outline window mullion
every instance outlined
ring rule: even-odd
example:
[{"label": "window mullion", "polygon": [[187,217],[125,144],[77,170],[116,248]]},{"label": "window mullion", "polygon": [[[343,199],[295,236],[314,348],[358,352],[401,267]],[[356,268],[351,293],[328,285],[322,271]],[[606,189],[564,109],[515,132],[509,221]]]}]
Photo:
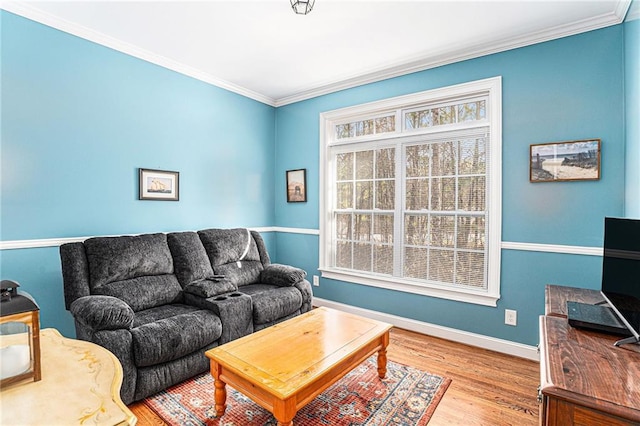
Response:
[{"label": "window mullion", "polygon": [[398,141],[395,146],[395,198],[394,221],[393,276],[398,277],[403,277],[403,256],[404,234],[404,216],[403,212],[406,200],[406,187],[405,170],[404,165],[406,160],[404,146]]}]

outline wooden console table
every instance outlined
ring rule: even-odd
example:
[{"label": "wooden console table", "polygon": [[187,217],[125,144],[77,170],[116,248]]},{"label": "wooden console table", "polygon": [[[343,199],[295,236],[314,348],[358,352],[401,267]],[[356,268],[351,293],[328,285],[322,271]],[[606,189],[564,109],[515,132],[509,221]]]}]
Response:
[{"label": "wooden console table", "polygon": [[137,419],[122,401],[119,396],[123,373],[120,363],[110,351],[90,342],[65,338],[56,329],[45,329],[40,332],[42,379],[37,382],[27,380],[7,386],[3,386],[0,393],[0,425],[135,425]]},{"label": "wooden console table", "polygon": [[602,333],[574,328],[569,325],[566,318],[566,301],[570,300],[585,303],[594,303],[604,300],[598,291],[550,285],[546,287],[546,315],[540,317],[540,365],[541,383],[539,397],[541,401],[540,414],[540,424],[556,426],[579,425],[640,425],[640,345],[625,345],[615,348],[613,344],[619,337]]}]

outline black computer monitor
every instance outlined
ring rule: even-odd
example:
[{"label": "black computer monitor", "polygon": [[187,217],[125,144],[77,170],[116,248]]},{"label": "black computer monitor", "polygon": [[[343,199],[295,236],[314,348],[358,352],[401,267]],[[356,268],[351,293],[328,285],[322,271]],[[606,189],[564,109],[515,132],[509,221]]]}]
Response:
[{"label": "black computer monitor", "polygon": [[619,318],[629,330],[633,336],[629,338],[616,342],[616,344],[640,342],[640,220],[624,218],[616,218],[606,217],[604,228],[604,247],[602,277],[602,293],[608,303]]}]

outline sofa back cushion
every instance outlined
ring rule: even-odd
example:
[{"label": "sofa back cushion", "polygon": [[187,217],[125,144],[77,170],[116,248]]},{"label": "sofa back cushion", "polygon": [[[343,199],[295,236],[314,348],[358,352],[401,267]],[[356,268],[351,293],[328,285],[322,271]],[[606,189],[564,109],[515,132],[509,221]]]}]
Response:
[{"label": "sofa back cushion", "polygon": [[192,283],[212,278],[214,274],[210,261],[199,237],[196,232],[187,231],[189,232],[177,232],[167,234],[167,241],[173,258],[174,270],[175,274],[183,288]]},{"label": "sofa back cushion", "polygon": [[135,236],[103,237],[92,238],[84,241],[89,270],[91,294],[97,294],[113,296],[125,301],[136,311],[182,300],[182,289],[174,274],[172,259],[165,234],[158,233]]},{"label": "sofa back cushion", "polygon": [[236,285],[240,286],[255,283],[259,280],[260,274],[264,268],[254,236],[247,229],[242,228],[238,229],[212,229],[197,231],[209,258],[215,274],[222,275]]}]

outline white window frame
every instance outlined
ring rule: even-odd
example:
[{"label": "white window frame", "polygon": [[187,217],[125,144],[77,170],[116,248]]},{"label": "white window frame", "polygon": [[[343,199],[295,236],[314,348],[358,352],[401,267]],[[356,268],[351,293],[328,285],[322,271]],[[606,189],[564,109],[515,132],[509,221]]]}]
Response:
[{"label": "white window frame", "polygon": [[[319,217],[319,269],[323,277],[348,282],[487,306],[497,306],[500,295],[502,184],[502,107],[501,76],[490,78],[354,106],[326,112],[320,114]],[[330,266],[333,224],[330,206],[334,196],[332,183],[333,171],[330,161],[332,150],[341,145],[361,143],[363,147],[379,141],[422,135],[445,130],[455,130],[457,125],[451,124],[418,129],[404,130],[403,112],[412,110],[423,104],[446,102],[459,98],[466,99],[475,96],[486,96],[488,100],[486,113],[487,119],[478,124],[479,127],[489,127],[488,185],[486,190],[488,230],[486,238],[487,248],[487,289],[481,289],[434,285],[427,283],[418,284],[401,278],[378,276],[335,268]],[[340,139],[336,139],[335,125],[388,114],[395,112],[395,132]],[[464,126],[469,127],[468,121]]]}]

